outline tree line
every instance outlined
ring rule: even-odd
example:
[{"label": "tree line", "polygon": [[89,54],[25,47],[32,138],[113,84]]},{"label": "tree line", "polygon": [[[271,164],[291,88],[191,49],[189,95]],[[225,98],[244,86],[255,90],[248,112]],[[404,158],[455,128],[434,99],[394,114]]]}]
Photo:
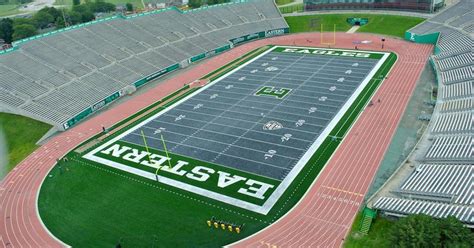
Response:
[{"label": "tree line", "polygon": [[430,247],[437,248],[446,247],[469,248],[474,247],[474,233],[468,228],[463,226],[463,225],[459,220],[452,216],[440,219],[433,218],[427,215],[420,214],[416,215],[411,215],[405,218],[402,218],[391,227],[391,232],[386,234],[391,247]]},{"label": "tree line", "polygon": [[40,30],[53,27],[59,29],[68,26],[91,21],[95,19],[95,13],[105,13],[115,11],[116,7],[113,3],[107,3],[102,0],[97,0],[93,2],[87,1],[81,5],[80,0],[73,0],[73,7],[70,9],[59,9],[52,7],[46,7],[40,10],[30,17],[26,18],[5,18],[0,20],[0,39],[3,39],[7,43],[36,35]]},{"label": "tree line", "polygon": [[230,0],[189,0],[188,5],[189,7],[194,8],[198,8],[205,4],[210,5],[225,3],[230,2]]}]

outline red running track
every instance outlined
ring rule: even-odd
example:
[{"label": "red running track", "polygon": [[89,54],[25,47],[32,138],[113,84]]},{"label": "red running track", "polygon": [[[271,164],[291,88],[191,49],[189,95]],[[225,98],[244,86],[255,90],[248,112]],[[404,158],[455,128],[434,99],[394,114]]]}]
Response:
[{"label": "red running track", "polygon": [[[235,245],[242,247],[275,246],[340,246],[360,205],[400,119],[424,65],[433,46],[416,44],[388,38],[385,43],[386,49],[396,52],[400,58],[392,72],[374,97],[381,98],[382,102],[368,109],[363,113],[330,162],[302,201],[286,216],[261,232]],[[110,126],[129,116],[178,89],[185,83],[189,83],[222,66],[242,55],[258,47],[269,44],[319,46],[320,35],[307,33],[277,37],[257,41],[240,46],[195,66],[191,69],[161,83],[148,91],[97,115],[69,130],[58,135],[39,148],[13,169],[0,184],[0,247],[60,247],[66,245],[53,237],[44,226],[39,216],[37,208],[37,200],[41,183],[55,164],[56,159],[61,157],[89,138],[102,131],[102,126]],[[369,39],[375,41],[370,45],[359,46],[359,49],[378,50],[380,37],[372,35],[351,34],[337,33],[337,47],[352,48],[352,40]]]}]

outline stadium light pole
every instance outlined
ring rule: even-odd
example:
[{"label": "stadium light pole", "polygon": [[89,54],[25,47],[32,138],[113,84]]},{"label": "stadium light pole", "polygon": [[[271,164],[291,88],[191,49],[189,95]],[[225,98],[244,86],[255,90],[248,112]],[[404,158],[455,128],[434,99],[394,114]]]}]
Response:
[{"label": "stadium light pole", "polygon": [[385,37],[382,37],[381,39],[382,45],[382,49],[384,49],[384,47]]}]

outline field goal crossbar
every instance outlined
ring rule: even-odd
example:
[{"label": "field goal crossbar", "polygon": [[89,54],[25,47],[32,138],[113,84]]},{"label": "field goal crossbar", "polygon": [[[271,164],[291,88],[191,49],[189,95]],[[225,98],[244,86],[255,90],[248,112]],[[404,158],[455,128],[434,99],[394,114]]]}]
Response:
[{"label": "field goal crossbar", "polygon": [[333,34],[332,41],[330,42],[325,42],[324,39],[324,26],[325,25],[321,24],[320,35],[320,44],[323,45],[329,45],[327,46],[335,45],[336,43],[336,24],[333,24]]}]

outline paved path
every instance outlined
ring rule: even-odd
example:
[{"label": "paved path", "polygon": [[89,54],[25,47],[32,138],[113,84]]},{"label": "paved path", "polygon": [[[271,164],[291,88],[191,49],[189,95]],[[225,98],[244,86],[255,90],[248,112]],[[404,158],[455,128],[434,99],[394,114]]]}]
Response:
[{"label": "paved path", "polygon": [[361,26],[355,25],[351,27],[346,33],[352,34],[356,32],[360,27]]},{"label": "paved path", "polygon": [[[418,77],[432,47],[427,45],[420,45],[387,38],[386,47],[399,53],[400,59],[392,73],[377,94],[383,102],[366,111],[351,132],[326,168],[306,196],[293,211],[284,218],[257,235],[239,244],[239,246],[261,246],[263,241],[274,244],[311,246],[317,244],[333,246],[339,246],[347,232],[359,206],[349,202],[356,202],[360,204],[372,178],[393,134]],[[37,199],[40,187],[44,179],[55,164],[56,159],[62,157],[81,143],[101,131],[102,126],[110,126],[129,116],[181,87],[230,62],[243,54],[263,45],[274,44],[317,46],[319,41],[319,34],[306,33],[272,38],[253,42],[237,47],[228,52],[206,61],[160,84],[146,92],[106,111],[53,138],[34,152],[12,170],[0,184],[0,247],[60,247],[65,245],[51,235],[44,226],[38,214]],[[349,34],[337,33],[337,47],[352,47],[352,39],[374,39],[372,45],[361,45],[360,49],[366,48],[376,50],[379,46],[379,37],[363,34]],[[355,193],[350,195],[333,189],[344,189]]]}]

